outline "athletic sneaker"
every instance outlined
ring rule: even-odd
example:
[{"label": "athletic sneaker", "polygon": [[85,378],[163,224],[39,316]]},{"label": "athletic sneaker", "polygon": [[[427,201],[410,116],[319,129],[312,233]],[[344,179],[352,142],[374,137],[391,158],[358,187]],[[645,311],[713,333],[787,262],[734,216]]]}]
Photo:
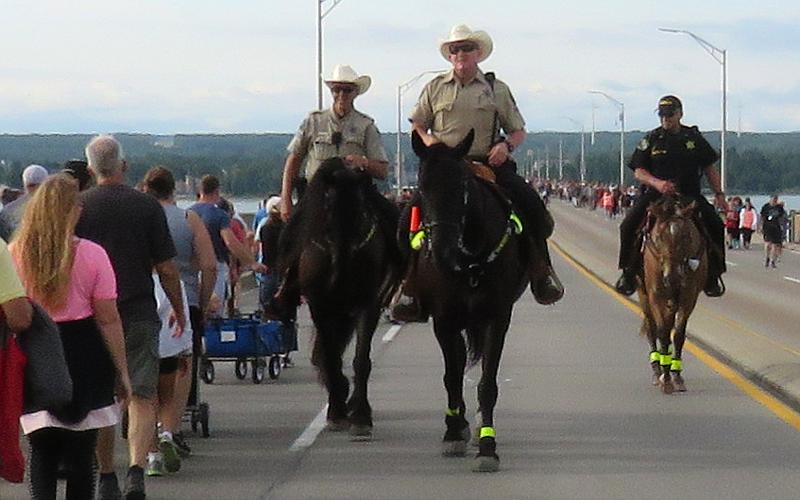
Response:
[{"label": "athletic sneaker", "polygon": [[173,441],[178,450],[178,454],[183,458],[188,458],[192,452],[191,448],[188,443],[184,438],[182,433],[177,433],[173,435]]},{"label": "athletic sneaker", "polygon": [[119,487],[116,474],[112,472],[113,473],[101,473],[99,478],[97,500],[118,500],[122,498],[122,493]]},{"label": "athletic sneaker", "polygon": [[147,466],[145,470],[145,474],[150,477],[157,476],[162,476],[166,474],[163,457],[161,453],[154,453],[150,452],[152,453],[148,453],[148,462]]},{"label": "athletic sneaker", "polygon": [[159,439],[159,450],[163,456],[164,467],[167,472],[172,473],[179,471],[181,466],[181,459],[172,437],[167,435],[162,434]]},{"label": "athletic sneaker", "polygon": [[125,496],[125,500],[146,500],[145,490],[144,471],[141,466],[131,466],[128,471],[126,479]]}]

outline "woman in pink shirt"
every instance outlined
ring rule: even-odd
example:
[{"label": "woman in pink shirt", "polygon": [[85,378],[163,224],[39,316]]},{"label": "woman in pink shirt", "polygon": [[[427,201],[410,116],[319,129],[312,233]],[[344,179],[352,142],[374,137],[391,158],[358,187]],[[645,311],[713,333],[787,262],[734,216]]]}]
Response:
[{"label": "woman in pink shirt", "polygon": [[67,175],[58,174],[48,178],[36,191],[28,203],[19,229],[10,247],[19,274],[30,298],[41,305],[58,325],[68,367],[73,383],[73,397],[71,403],[61,408],[24,414],[20,419],[23,430],[30,440],[30,472],[32,498],[54,500],[56,493],[56,478],[59,461],[63,461],[67,470],[67,499],[89,499],[94,497],[94,448],[99,428],[115,425],[119,419],[119,409],[114,400],[116,379],[116,394],[124,404],[131,392],[121,323],[116,306],[117,297],[115,276],[106,252],[98,244],[75,237],[74,231],[81,209],[77,183]]}]

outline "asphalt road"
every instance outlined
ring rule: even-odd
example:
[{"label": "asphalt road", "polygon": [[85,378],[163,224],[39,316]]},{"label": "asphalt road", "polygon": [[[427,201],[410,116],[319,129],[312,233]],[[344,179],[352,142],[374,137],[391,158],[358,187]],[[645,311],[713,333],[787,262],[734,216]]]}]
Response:
[{"label": "asphalt road", "polygon": [[[584,499],[673,498],[779,499],[798,498],[800,434],[764,404],[706,364],[706,356],[685,355],[684,362],[688,393],[666,396],[651,386],[646,344],[638,334],[640,320],[635,311],[555,251],[555,263],[568,292],[563,300],[552,307],[537,306],[528,293],[517,305],[500,372],[500,395],[495,416],[502,471],[490,475],[470,473],[471,458],[442,458],[439,453],[445,405],[442,360],[429,325],[407,325],[398,330],[382,323],[375,337],[371,396],[376,428],[373,443],[352,443],[345,435],[315,431],[325,399],[308,359],[311,328],[305,318],[295,367],[285,370],[277,381],[260,385],[235,379],[232,364],[218,364],[216,383],[202,386],[202,397],[211,404],[211,438],[190,437],[195,453],[175,476],[147,479],[148,499],[428,499],[499,498]],[[756,304],[746,311],[742,305],[795,283],[778,277],[797,265],[797,256],[786,255],[778,271],[765,272],[754,252],[731,253],[729,260],[737,264],[728,275],[728,293],[722,300],[700,299],[706,311],[690,321],[690,330],[714,327],[730,338],[734,327],[713,318],[715,314],[742,313],[734,319],[748,329],[751,314],[754,328],[769,322],[781,336],[792,337],[780,318],[762,317]],[[555,240],[560,248],[609,279],[615,274],[616,238],[614,223],[553,203],[557,226]],[[27,498],[25,487],[0,483],[0,500]],[[467,372],[467,399],[470,417],[474,409],[478,369]],[[792,315],[791,310],[769,311],[768,316]],[[728,306],[728,301],[741,295],[741,301]],[[738,341],[744,347],[754,339]],[[755,333],[771,335],[760,327]]]}]

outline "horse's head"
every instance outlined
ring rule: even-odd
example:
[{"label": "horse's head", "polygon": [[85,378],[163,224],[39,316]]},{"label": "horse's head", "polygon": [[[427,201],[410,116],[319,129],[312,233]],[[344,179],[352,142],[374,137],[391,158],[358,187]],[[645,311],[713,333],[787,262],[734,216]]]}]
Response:
[{"label": "horse's head", "polygon": [[460,143],[452,148],[443,143],[437,143],[427,147],[416,132],[412,132],[412,145],[414,151],[420,159],[420,165],[418,177],[426,229],[431,241],[432,252],[437,265],[443,270],[455,271],[463,268],[463,248],[460,248],[466,213],[466,200],[468,173],[464,159],[474,139],[474,131],[470,131]]},{"label": "horse's head", "polygon": [[683,284],[689,279],[698,268],[705,251],[702,237],[697,228],[694,218],[697,207],[696,201],[683,200],[670,197],[665,197],[649,207],[649,214],[652,219],[652,223],[647,242],[647,247],[658,263],[663,286],[669,290],[676,290],[678,285]]}]

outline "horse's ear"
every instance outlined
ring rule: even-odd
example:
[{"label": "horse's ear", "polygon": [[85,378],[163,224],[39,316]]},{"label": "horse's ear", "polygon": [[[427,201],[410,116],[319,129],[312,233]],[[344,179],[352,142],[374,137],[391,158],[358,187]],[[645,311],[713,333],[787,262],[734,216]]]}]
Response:
[{"label": "horse's ear", "polygon": [[471,129],[462,141],[457,144],[454,149],[454,153],[457,158],[462,158],[466,156],[470,149],[474,139],[475,133],[475,129]]},{"label": "horse's ear", "polygon": [[411,139],[412,144],[412,148],[416,155],[422,160],[426,159],[428,155],[428,147],[424,143],[422,139],[416,130],[412,130]]},{"label": "horse's ear", "polygon": [[680,212],[680,215],[687,217],[692,217],[696,211],[698,206],[696,201],[692,201],[692,202],[685,206],[683,208]]}]

